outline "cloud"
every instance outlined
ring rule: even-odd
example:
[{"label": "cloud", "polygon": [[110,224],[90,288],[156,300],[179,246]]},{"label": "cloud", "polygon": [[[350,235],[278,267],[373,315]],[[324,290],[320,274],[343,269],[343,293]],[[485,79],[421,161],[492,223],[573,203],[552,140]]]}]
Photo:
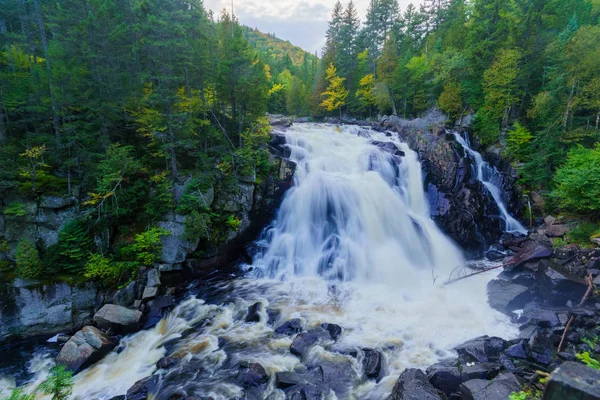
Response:
[{"label": "cloud", "polygon": [[[267,33],[273,33],[281,39],[288,40],[294,44],[310,52],[320,51],[324,45],[328,19],[336,0],[234,0],[234,13],[242,24],[257,28],[261,31]],[[222,8],[231,9],[231,0],[204,0],[205,7],[212,10],[218,15]],[[362,20],[366,13],[370,0],[354,0]],[[408,0],[398,0],[402,10],[412,1]],[[419,4],[420,0],[415,0],[414,2]]]}]

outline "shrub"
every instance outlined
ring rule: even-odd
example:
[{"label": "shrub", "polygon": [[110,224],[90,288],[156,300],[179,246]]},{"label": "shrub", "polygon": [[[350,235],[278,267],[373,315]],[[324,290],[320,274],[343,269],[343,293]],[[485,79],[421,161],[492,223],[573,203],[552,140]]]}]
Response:
[{"label": "shrub", "polygon": [[151,265],[155,263],[159,254],[162,249],[162,245],[161,238],[164,236],[171,235],[169,230],[154,227],[147,231],[136,235],[133,244],[129,245],[124,248],[124,252],[127,253],[132,254],[139,263],[143,265]]},{"label": "shrub", "polygon": [[38,251],[33,243],[28,240],[23,240],[19,242],[16,252],[16,272],[18,277],[29,279],[37,278],[41,275],[42,269],[42,263],[39,257]]},{"label": "shrub", "polygon": [[591,357],[591,355],[587,352],[582,352],[584,353],[580,353],[576,354],[576,358],[587,366],[597,370],[600,370],[600,362],[596,359]]},{"label": "shrub", "polygon": [[84,275],[86,278],[102,282],[108,285],[116,284],[125,275],[132,273],[139,265],[137,262],[117,261],[112,260],[99,254],[90,254],[90,255],[86,264]]},{"label": "shrub", "polygon": [[46,253],[45,260],[50,269],[56,272],[63,271],[72,274],[79,273],[85,265],[88,254],[93,250],[93,242],[91,238],[89,227],[84,220],[73,220],[66,223],[59,233],[58,238],[58,243],[50,247]]},{"label": "shrub", "polygon": [[579,146],[572,149],[568,154],[566,162],[556,171],[555,178],[556,188],[552,193],[558,200],[559,205],[563,210],[567,210],[586,215],[597,213],[600,211],[600,143],[594,149],[590,149]]},{"label": "shrub", "polygon": [[10,396],[2,398],[4,399],[2,400],[32,400],[36,399],[34,394],[29,394],[25,393],[22,389],[18,388],[13,390]]},{"label": "shrub", "polygon": [[40,386],[41,391],[45,394],[50,395],[52,400],[67,400],[72,392],[73,383],[72,372],[68,371],[64,366],[60,365],[52,368],[48,377]]}]

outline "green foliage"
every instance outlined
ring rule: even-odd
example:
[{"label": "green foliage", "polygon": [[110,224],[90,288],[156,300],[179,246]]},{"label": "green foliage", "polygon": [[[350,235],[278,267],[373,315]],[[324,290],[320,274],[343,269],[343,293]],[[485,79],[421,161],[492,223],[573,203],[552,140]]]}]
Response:
[{"label": "green foliage", "polygon": [[536,389],[530,389],[528,390],[523,390],[519,392],[514,392],[509,395],[509,400],[540,400],[542,397],[543,393],[540,391]]},{"label": "green foliage", "polygon": [[237,216],[233,215],[229,215],[226,223],[228,227],[235,231],[239,230],[239,227],[241,223],[241,221]]},{"label": "green foliage", "polygon": [[341,115],[341,109],[345,104],[349,93],[344,84],[345,78],[342,78],[337,75],[337,71],[333,63],[330,63],[327,70],[326,78],[329,82],[328,89],[321,94],[325,97],[321,104],[322,108],[330,112],[339,110]]},{"label": "green foliage", "polygon": [[89,252],[93,250],[93,243],[89,225],[87,221],[82,219],[68,221],[58,234],[58,242],[49,248],[44,257],[44,262],[51,271],[58,272],[63,272],[73,274],[80,272],[84,266]]},{"label": "green foliage", "polygon": [[579,353],[575,355],[578,360],[589,367],[593,368],[597,370],[600,370],[600,361],[599,361],[591,356],[588,352],[582,352],[584,353]]},{"label": "green foliage", "polygon": [[450,82],[444,86],[444,91],[440,95],[438,102],[440,108],[446,112],[447,112],[451,119],[456,119],[463,110],[461,98],[461,85],[453,82]]},{"label": "green foliage", "polygon": [[590,239],[591,238],[599,233],[600,233],[600,224],[587,221],[581,221],[571,230],[567,234],[567,238],[569,242],[573,243],[577,243],[583,246],[591,246]]},{"label": "green foliage", "polygon": [[27,215],[27,209],[26,209],[24,204],[19,202],[13,202],[6,206],[6,207],[3,211],[5,215],[20,217]]},{"label": "green foliage", "polygon": [[45,394],[50,395],[52,400],[67,400],[72,393],[73,381],[72,372],[68,371],[65,366],[59,365],[52,368],[48,377],[40,386],[39,389]]},{"label": "green foliage", "polygon": [[199,239],[211,241],[210,230],[210,225],[211,221],[209,213],[202,213],[195,210],[188,214],[185,223],[185,227],[184,238],[191,241]]},{"label": "green foliage", "polygon": [[166,170],[151,177],[150,181],[153,185],[153,189],[151,192],[150,198],[145,208],[145,212],[151,220],[156,219],[160,217],[169,210],[173,209],[175,205],[173,194],[173,183],[167,176]]},{"label": "green foliage", "polygon": [[572,149],[568,154],[566,162],[556,171],[555,180],[556,188],[552,194],[558,199],[559,206],[564,210],[587,215],[594,215],[600,211],[600,145],[597,145],[594,149],[589,149],[579,146]]},{"label": "green foliage", "polygon": [[40,259],[38,251],[34,244],[28,240],[21,240],[18,245],[15,256],[16,262],[16,275],[22,278],[31,279],[39,277],[42,273],[42,263]]},{"label": "green foliage", "polygon": [[154,227],[142,233],[135,235],[134,243],[128,246],[124,249],[124,253],[129,254],[134,256],[136,261],[145,266],[152,266],[157,260],[157,258],[162,249],[162,245],[161,238],[172,233],[166,229]]},{"label": "green foliage", "polygon": [[2,398],[4,399],[2,400],[34,400],[36,395],[32,394],[27,394],[23,389],[17,388],[11,392],[10,396]]},{"label": "green foliage", "polygon": [[519,159],[524,159],[529,151],[528,146],[533,138],[533,136],[529,130],[517,121],[514,125],[513,129],[508,131],[507,146],[512,155],[513,155]]},{"label": "green foliage", "polygon": [[86,278],[101,282],[110,285],[117,283],[124,275],[133,273],[140,264],[136,262],[116,261],[98,254],[90,254],[85,267],[84,275]]}]

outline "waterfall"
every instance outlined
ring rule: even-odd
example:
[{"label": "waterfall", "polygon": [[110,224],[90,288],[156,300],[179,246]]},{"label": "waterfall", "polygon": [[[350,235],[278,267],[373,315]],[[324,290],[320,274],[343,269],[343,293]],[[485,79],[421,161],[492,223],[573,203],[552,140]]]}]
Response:
[{"label": "waterfall", "polygon": [[454,135],[457,141],[465,150],[474,163],[473,169],[477,178],[488,190],[498,207],[505,222],[505,232],[516,232],[526,234],[527,230],[520,222],[510,215],[502,198],[501,188],[493,182],[501,178],[499,173],[495,167],[484,161],[481,154],[471,148],[468,139],[463,137],[454,131]]},{"label": "waterfall", "polygon": [[267,249],[254,260],[254,266],[266,276],[284,280],[296,276],[317,276],[344,281],[398,282],[406,280],[407,276],[424,273],[447,274],[463,262],[459,249],[445,237],[430,218],[423,186],[421,167],[417,154],[404,143],[374,131],[363,129],[359,135],[348,132],[349,128],[326,128],[316,125],[303,125],[286,131],[286,139],[291,151],[290,159],[297,163],[294,186],[286,195],[273,226],[266,234]]},{"label": "waterfall", "polygon": [[[136,381],[152,375],[151,398],[166,399],[182,394],[218,400],[245,399],[282,399],[286,396],[275,384],[275,373],[283,371],[315,371],[321,366],[336,366],[340,372],[330,384],[331,391],[325,398],[376,400],[388,397],[400,373],[406,368],[424,368],[442,359],[455,356],[453,348],[466,340],[485,334],[509,338],[517,335],[517,330],[504,315],[491,309],[487,302],[486,283],[499,272],[490,271],[447,286],[442,284],[456,268],[465,265],[460,250],[439,230],[429,215],[418,155],[396,137],[358,127],[303,124],[288,129],[286,136],[292,159],[297,165],[294,185],[286,194],[276,217],[259,242],[264,248],[247,268],[246,277],[209,285],[204,300],[191,297],[181,303],[155,327],[123,338],[118,347],[100,361],[75,376],[72,400],[96,399],[107,400],[124,394]],[[299,319],[306,331],[318,329],[323,322],[337,324],[344,329],[337,341],[315,343],[304,357],[297,357],[289,351],[294,336],[277,335],[275,329],[289,319]],[[269,384],[258,394],[246,391],[236,379],[241,362],[260,363],[270,375]],[[382,354],[383,365],[380,380],[365,379],[361,355],[364,348],[375,349]],[[247,309],[257,303],[261,304],[258,321],[246,322]],[[24,388],[33,390],[49,366]],[[0,376],[0,387],[11,388],[14,383]],[[174,366],[156,364],[165,355]]]}]

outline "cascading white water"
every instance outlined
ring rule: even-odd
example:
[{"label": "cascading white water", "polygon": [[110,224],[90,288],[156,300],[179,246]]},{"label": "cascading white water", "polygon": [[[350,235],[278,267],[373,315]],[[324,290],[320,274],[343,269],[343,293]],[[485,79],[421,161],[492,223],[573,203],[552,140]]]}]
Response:
[{"label": "cascading white water", "polygon": [[470,148],[470,143],[458,133],[454,132],[454,135],[457,141],[467,152],[475,163],[474,168],[477,175],[477,179],[485,185],[500,210],[502,218],[505,220],[505,231],[526,234],[527,230],[520,222],[510,215],[502,198],[502,194],[501,190],[497,185],[493,183],[494,178],[500,173],[496,169],[483,160],[482,154]]},{"label": "cascading white water", "polygon": [[[154,328],[124,338],[118,348],[100,362],[76,375],[73,400],[108,399],[125,393],[134,382],[152,374],[158,377],[153,399],[167,399],[175,392],[222,400],[247,398],[284,399],[284,393],[275,387],[274,372],[316,367],[324,363],[343,365],[348,379],[337,382],[336,390],[326,395],[325,399],[354,399],[379,400],[388,396],[399,374],[407,367],[423,368],[439,360],[453,355],[452,348],[465,340],[485,334],[510,338],[517,332],[505,316],[491,309],[487,303],[486,282],[496,274],[492,271],[448,286],[442,284],[454,269],[463,264],[460,252],[439,230],[429,217],[418,155],[394,138],[363,128],[306,124],[292,127],[286,134],[291,150],[291,159],[296,162],[295,185],[286,195],[272,227],[265,231],[265,251],[256,256],[248,277],[216,285],[212,304],[193,298],[184,301]],[[301,318],[307,331],[327,322],[343,326],[343,333],[337,343],[328,342],[316,344],[302,360],[288,351],[293,337],[275,335],[274,328],[292,318]],[[240,361],[259,362],[272,377],[264,393],[250,396],[234,381]],[[378,349],[385,357],[384,375],[379,382],[364,378],[360,357],[352,357],[347,350],[366,347]],[[263,304],[259,323],[245,323],[246,308],[256,302]],[[178,364],[173,368],[160,370],[155,364],[165,353]],[[268,323],[267,308],[280,314],[275,323]]]}]

